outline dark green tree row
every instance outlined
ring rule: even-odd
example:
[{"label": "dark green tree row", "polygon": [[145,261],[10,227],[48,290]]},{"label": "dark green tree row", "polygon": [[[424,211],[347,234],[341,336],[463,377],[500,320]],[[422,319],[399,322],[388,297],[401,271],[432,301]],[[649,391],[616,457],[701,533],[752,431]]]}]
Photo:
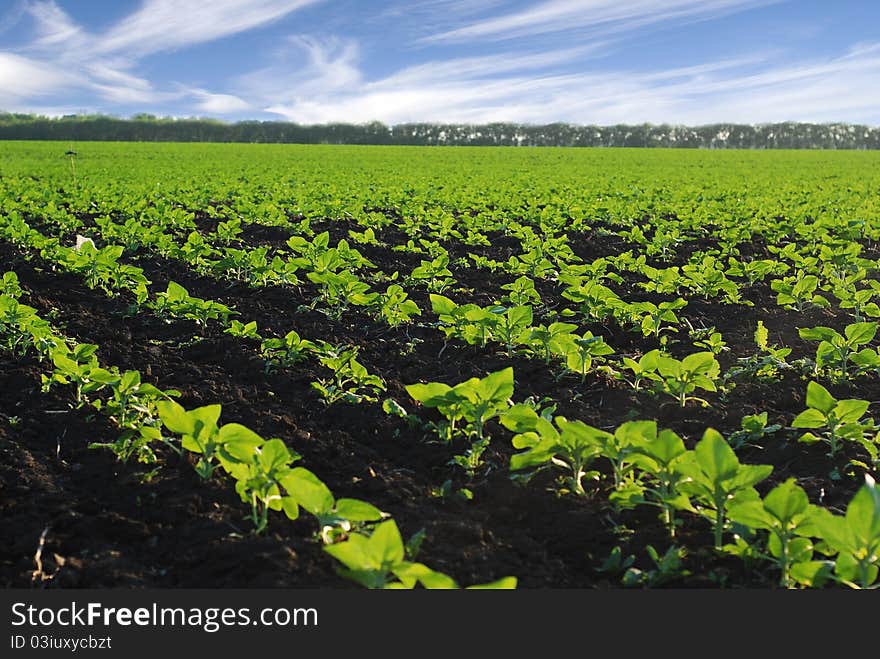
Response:
[{"label": "dark green tree row", "polygon": [[645,124],[637,125],[591,126],[557,123],[546,125],[495,123],[481,125],[420,123],[389,126],[381,123],[304,125],[273,121],[247,121],[227,123],[212,119],[189,118],[185,119],[163,118],[142,114],[126,119],[101,115],[73,115],[55,118],[22,114],[0,114],[0,139],[17,140],[143,141],[338,144],[545,146],[724,148],[768,149],[777,148],[802,149],[880,149],[880,128],[839,123],[815,124],[790,122],[758,125],[714,124],[695,127]]}]

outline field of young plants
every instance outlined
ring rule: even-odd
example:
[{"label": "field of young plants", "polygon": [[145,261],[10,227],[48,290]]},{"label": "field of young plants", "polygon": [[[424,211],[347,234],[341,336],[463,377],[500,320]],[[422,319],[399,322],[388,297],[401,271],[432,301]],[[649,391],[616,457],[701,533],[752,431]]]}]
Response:
[{"label": "field of young plants", "polygon": [[5,142],[0,151],[0,584],[7,587],[138,587],[847,588],[877,587],[880,562],[880,426],[873,417],[880,415],[880,154],[867,152],[789,152],[79,143]]}]

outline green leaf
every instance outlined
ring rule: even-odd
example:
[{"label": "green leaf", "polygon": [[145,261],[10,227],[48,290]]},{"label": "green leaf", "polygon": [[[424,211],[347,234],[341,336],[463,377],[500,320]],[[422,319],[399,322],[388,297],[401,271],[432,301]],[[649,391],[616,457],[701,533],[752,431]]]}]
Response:
[{"label": "green leaf", "polygon": [[187,435],[192,434],[195,430],[195,426],[194,419],[188,415],[185,409],[180,405],[173,401],[161,401],[157,403],[157,410],[164,426],[172,432],[183,435]]},{"label": "green leaf", "polygon": [[702,440],[695,446],[695,455],[698,463],[710,480],[716,482],[732,478],[738,471],[740,464],[733,450],[720,433],[710,428],[705,431]]},{"label": "green leaf", "polygon": [[282,440],[278,439],[272,439],[267,441],[261,446],[260,463],[268,470],[276,469],[289,463],[291,459],[290,452]]},{"label": "green leaf", "polygon": [[516,589],[517,585],[517,577],[507,576],[491,583],[468,586],[466,589]]},{"label": "green leaf", "polygon": [[775,524],[773,518],[768,512],[760,501],[753,501],[728,506],[728,516],[731,521],[738,523],[753,529],[772,529]]},{"label": "green leaf", "polygon": [[790,522],[794,517],[806,511],[809,505],[809,500],[805,491],[797,485],[795,479],[790,478],[770,491],[765,498],[763,504],[767,511],[783,524]]},{"label": "green leaf", "polygon": [[846,399],[838,402],[837,406],[833,410],[834,414],[841,423],[856,423],[864,416],[870,404],[869,401],[854,399]]},{"label": "green leaf", "polygon": [[516,433],[523,433],[534,429],[539,417],[536,411],[530,406],[523,404],[517,404],[512,406],[500,415],[499,420],[502,425],[509,430]]},{"label": "green leaf", "polygon": [[514,387],[513,367],[508,367],[500,371],[495,372],[482,379],[475,388],[479,395],[482,401],[491,401],[500,403],[506,401],[513,395]]},{"label": "green leaf", "polygon": [[369,539],[370,551],[372,555],[378,558],[380,565],[394,566],[404,561],[405,555],[405,546],[397,526],[394,520],[388,520],[376,526]]},{"label": "green leaf", "polygon": [[343,498],[336,501],[336,514],[340,517],[349,521],[357,522],[364,521],[374,521],[382,519],[383,515],[381,511],[371,504],[357,499]]},{"label": "green leaf", "polygon": [[876,555],[877,548],[880,543],[880,492],[871,478],[866,475],[866,483],[859,490],[848,505],[845,515],[846,523],[850,533],[854,536],[860,548],[875,547],[875,559],[880,560]]},{"label": "green leaf", "polygon": [[864,345],[872,341],[877,331],[878,325],[874,322],[862,322],[849,325],[845,328],[845,334],[851,345]]},{"label": "green leaf", "polygon": [[279,480],[280,483],[288,493],[296,499],[297,503],[307,510],[311,514],[317,516],[325,515],[331,512],[334,506],[334,497],[328,487],[313,473],[305,468],[298,467],[291,470],[291,472]]},{"label": "green leaf", "polygon": [[443,383],[432,382],[434,383],[422,384],[419,383],[405,386],[407,393],[415,400],[419,402],[426,407],[433,408],[448,402],[445,397],[453,388]]},{"label": "green leaf", "polygon": [[840,334],[831,328],[822,326],[818,326],[813,328],[799,328],[798,332],[800,337],[805,340],[816,341],[825,341],[832,342],[836,339],[840,339],[842,338]]},{"label": "green leaf", "polygon": [[819,428],[824,427],[827,423],[827,418],[822,412],[816,409],[808,409],[801,413],[793,420],[792,425],[793,428]]},{"label": "green leaf", "polygon": [[823,386],[812,380],[807,387],[806,403],[808,407],[821,411],[827,416],[838,402]]}]

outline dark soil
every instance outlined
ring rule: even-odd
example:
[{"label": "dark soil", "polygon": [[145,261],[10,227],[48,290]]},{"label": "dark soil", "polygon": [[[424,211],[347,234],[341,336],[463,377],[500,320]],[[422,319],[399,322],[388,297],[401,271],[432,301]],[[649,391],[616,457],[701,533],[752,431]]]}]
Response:
[{"label": "dark soil", "polygon": [[[37,259],[28,263],[14,247],[0,241],[0,259],[20,276],[25,301],[76,341],[99,344],[101,362],[140,371],[147,380],[182,392],[181,403],[188,407],[218,402],[224,405],[222,422],[241,422],[266,437],[281,437],[337,495],[364,498],[392,514],[406,537],[424,527],[427,536],[418,559],[468,585],[516,574],[522,587],[616,587],[621,576],[596,571],[615,546],[638,556],[638,566],[648,568],[647,544],[664,551],[670,541],[652,508],[615,512],[608,507],[606,484],[589,497],[558,496],[550,473],[538,475],[526,487],[511,481],[506,466],[513,449],[506,440],[495,441],[486,454],[486,468],[471,480],[448,461],[466,447],[438,444],[424,431],[383,413],[379,404],[325,406],[310,383],[326,375],[313,360],[268,374],[255,344],[222,334],[215,326],[195,341],[198,330],[190,321],[164,322],[145,309],[132,316],[126,302],[85,288],[78,277],[52,271]],[[113,440],[115,431],[104,419],[73,408],[69,392],[60,388],[40,394],[40,364],[3,358],[0,367],[0,528],[7,541],[0,550],[0,582],[3,586],[146,587],[350,587],[334,572],[334,561],[322,552],[310,520],[274,519],[264,536],[251,535],[245,509],[227,481],[201,482],[188,462],[164,450],[159,471],[147,483],[144,465],[118,463],[108,451],[87,448],[90,442]],[[147,254],[133,260],[160,291],[173,279],[195,295],[237,308],[242,320],[256,320],[263,336],[296,329],[303,337],[360,346],[359,360],[388,383],[386,394],[416,413],[403,386],[419,381],[457,382],[512,365],[516,375],[515,399],[552,397],[559,414],[607,429],[633,418],[651,418],[679,433],[691,447],[708,425],[726,433],[738,429],[742,416],[768,410],[771,421],[787,425],[804,407],[805,377],[787,373],[781,381],[739,383],[726,394],[705,394],[712,407],[685,407],[591,373],[584,384],[535,360],[446,341],[432,323],[426,292],[413,295],[425,313],[417,324],[392,329],[354,310],[335,320],[306,307],[317,293],[312,285],[256,289],[199,275],[181,264]],[[725,370],[753,350],[753,334],[758,318],[768,326],[771,343],[793,347],[792,359],[812,354],[816,349],[799,338],[796,328],[820,324],[841,327],[847,321],[818,311],[800,315],[777,306],[770,288],[759,284],[747,293],[754,306],[727,306],[695,299],[680,313],[695,326],[716,326],[731,349],[719,357]],[[797,444],[794,433],[782,431],[740,454],[744,462],[773,464],[775,471],[762,490],[794,475],[815,503],[843,506],[859,485],[857,477],[830,480],[831,463],[822,447]],[[698,587],[773,585],[775,577],[713,555],[708,524],[688,516],[676,542],[689,549],[684,565],[692,574],[668,585]],[[638,355],[659,345],[623,327],[586,325],[622,354]],[[879,400],[877,379],[871,376],[830,388],[836,396]],[[461,283],[478,291],[498,291],[509,277],[474,270]],[[384,272],[403,271],[400,254],[384,247],[361,250]],[[574,242],[576,253],[625,251],[596,237]],[[446,480],[473,491],[473,500],[431,495]],[[254,242],[283,243],[283,230],[248,231]],[[500,240],[479,252],[503,261],[512,248]],[[44,529],[43,574],[34,579],[34,556]],[[652,299],[629,280],[620,290],[632,299]],[[674,355],[690,345],[685,332],[681,343],[669,343]],[[860,454],[847,449],[838,466]]]}]

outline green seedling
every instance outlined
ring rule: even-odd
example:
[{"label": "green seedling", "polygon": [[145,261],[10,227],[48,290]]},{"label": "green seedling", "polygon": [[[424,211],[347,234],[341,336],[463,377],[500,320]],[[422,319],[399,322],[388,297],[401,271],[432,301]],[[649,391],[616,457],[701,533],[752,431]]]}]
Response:
[{"label": "green seedling", "polygon": [[728,442],[735,451],[743,448],[747,446],[752,446],[758,448],[762,448],[757,442],[783,428],[780,424],[774,424],[768,425],[768,412],[763,412],[755,415],[748,415],[744,417],[741,422],[741,429],[732,433],[728,437]]},{"label": "green seedling", "polygon": [[811,307],[827,308],[831,305],[826,298],[816,293],[819,283],[818,277],[814,275],[805,275],[803,271],[798,271],[796,277],[789,277],[771,282],[771,289],[777,293],[777,304],[786,308],[802,312]]},{"label": "green seedling", "polygon": [[820,384],[812,381],[807,385],[806,403],[808,408],[797,416],[792,423],[792,428],[811,430],[800,436],[800,441],[806,443],[825,442],[829,448],[828,456],[834,458],[843,447],[843,442],[853,441],[858,443],[868,450],[873,459],[877,458],[878,436],[865,437],[878,430],[872,418],[863,418],[870,405],[869,401],[855,399],[837,400]]},{"label": "green seedling", "polygon": [[75,400],[78,408],[86,403],[88,395],[120,382],[120,375],[101,367],[95,354],[99,346],[92,344],[77,344],[72,350],[62,344],[52,352],[51,356],[55,369],[51,376],[42,375],[43,390],[46,391],[55,383],[66,385],[72,383],[75,387]]},{"label": "green seedling", "polygon": [[508,357],[512,357],[513,346],[525,342],[530,327],[533,319],[533,311],[531,306],[516,306],[511,308],[499,307],[494,307],[489,310],[494,314],[494,320],[491,332],[505,345]]},{"label": "green seedling", "polygon": [[578,329],[577,325],[563,322],[555,322],[547,326],[543,324],[530,328],[526,341],[528,345],[539,347],[543,353],[545,363],[549,365],[553,355],[564,355],[569,338],[573,337],[572,332]]},{"label": "green seedling", "polygon": [[511,456],[510,471],[515,472],[527,470],[533,471],[552,466],[562,469],[565,473],[566,491],[584,497],[587,493],[583,480],[598,480],[600,472],[587,469],[601,453],[602,446],[611,440],[611,434],[578,421],[571,422],[562,417],[556,417],[554,423],[538,415],[534,410],[518,404],[499,419],[504,426],[517,433],[512,440],[514,448],[522,451]]},{"label": "green seedling", "polygon": [[694,449],[683,456],[675,466],[676,471],[687,478],[678,486],[681,492],[689,496],[696,510],[713,524],[716,550],[722,548],[723,533],[727,524],[726,511],[729,504],[752,500],[758,496],[753,486],[768,477],[774,468],[770,465],[745,465],[740,463],[735,453],[720,433],[711,428],[706,430],[701,440]]},{"label": "green seedling", "polygon": [[238,313],[223,304],[213,301],[190,296],[187,290],[172,280],[168,285],[166,291],[156,294],[154,305],[155,313],[161,317],[181,317],[193,320],[197,323],[204,333],[207,329],[208,320],[220,319],[223,324],[228,323],[229,317]]},{"label": "green seedling", "polygon": [[621,495],[632,499],[631,503],[643,503],[659,507],[661,511],[661,518],[671,537],[675,537],[677,523],[676,510],[694,510],[688,498],[681,490],[681,485],[687,477],[677,470],[677,466],[687,453],[684,443],[680,437],[671,430],[658,431],[656,421],[636,421],[623,424],[614,432],[628,447],[627,460],[634,475],[626,488],[622,488]]},{"label": "green seedling", "polygon": [[594,358],[613,354],[614,350],[607,344],[602,336],[595,336],[588,331],[581,336],[571,334],[559,339],[560,347],[564,355],[567,369],[580,376],[581,384],[585,383],[587,374],[592,366]]},{"label": "green seedling", "polygon": [[689,571],[683,568],[683,560],[686,555],[686,550],[675,546],[671,546],[662,556],[652,545],[647,545],[646,550],[654,566],[651,570],[644,570],[634,567],[629,567],[624,574],[622,581],[624,586],[658,587],[668,582],[691,575]]},{"label": "green seedling", "polygon": [[873,478],[866,474],[864,484],[849,503],[844,516],[828,514],[820,516],[817,522],[822,539],[837,555],[835,566],[835,576],[843,583],[853,588],[877,588],[878,573],[880,573],[880,493]]},{"label": "green seedling", "polygon": [[410,321],[413,317],[421,315],[421,311],[416,303],[408,298],[408,295],[400,285],[392,284],[387,287],[386,292],[379,296],[380,304],[379,308],[381,316],[390,327],[394,327]]},{"label": "green seedling", "polygon": [[822,326],[798,329],[800,337],[806,340],[820,342],[816,354],[816,369],[817,373],[827,368],[838,371],[844,379],[849,375],[849,363],[853,363],[858,371],[864,368],[875,368],[880,366],[880,357],[876,351],[866,347],[859,351],[859,347],[868,345],[875,337],[879,325],[875,322],[861,322],[848,325],[844,330],[844,336],[831,328]]},{"label": "green seedling", "polygon": [[381,377],[371,374],[364,365],[357,361],[358,348],[339,348],[331,346],[325,346],[319,353],[320,364],[331,371],[331,376],[311,383],[312,388],[318,391],[327,406],[340,401],[355,404],[363,402],[377,402],[379,394],[385,391],[385,384]]},{"label": "green seedling", "polygon": [[442,383],[415,384],[406,386],[407,393],[424,407],[438,410],[445,418],[446,422],[441,428],[440,438],[450,442],[457,432],[456,424],[461,420],[467,421],[462,433],[478,441],[484,440],[484,425],[510,406],[509,400],[513,393],[514,385],[513,369],[509,367],[482,378],[472,378],[453,387]]},{"label": "green seedling", "polygon": [[666,355],[660,354],[656,355],[651,363],[658,378],[657,385],[660,390],[676,398],[683,408],[689,400],[699,401],[704,407],[709,405],[707,400],[691,395],[696,389],[700,389],[712,392],[717,391],[715,383],[720,373],[720,365],[712,352],[700,352],[689,355],[680,361]]},{"label": "green seedling", "polygon": [[[430,569],[425,564],[406,561],[406,547],[394,520],[388,520],[378,525],[369,536],[353,532],[345,541],[325,546],[324,550],[345,566],[339,570],[341,575],[371,589],[411,589],[419,585],[427,589],[457,589],[459,585],[449,576]],[[516,578],[508,577],[495,582],[471,588],[511,589],[516,587]]]},{"label": "green seedling", "polygon": [[261,340],[262,337],[258,333],[256,320],[245,323],[232,319],[230,326],[223,331],[234,337],[242,339],[246,339]]},{"label": "green seedling", "polygon": [[512,306],[522,306],[534,304],[541,304],[541,297],[535,288],[534,281],[530,278],[525,276],[521,276],[511,283],[500,286],[502,290],[508,291],[506,298]]},{"label": "green seedling", "polygon": [[725,378],[732,378],[745,375],[762,379],[778,379],[783,371],[790,370],[794,367],[785,360],[791,353],[791,348],[782,348],[769,344],[769,333],[763,322],[759,319],[754,336],[756,344],[759,349],[759,354],[744,358],[739,358],[736,366],[732,368],[725,374]]},{"label": "green seedling", "polygon": [[309,340],[301,338],[295,330],[291,330],[282,338],[270,338],[262,340],[260,353],[266,364],[267,372],[277,368],[287,368],[307,359],[309,355],[316,350],[316,344]]},{"label": "green seedling", "polygon": [[204,406],[188,411],[174,401],[160,401],[156,406],[163,425],[171,432],[182,436],[181,447],[200,456],[195,467],[197,474],[204,480],[208,480],[212,477],[221,457],[220,450],[226,441],[237,440],[246,440],[254,443],[253,433],[238,424],[225,424],[222,433],[218,426],[218,422],[222,409],[220,405]]},{"label": "green seedling", "polygon": [[806,493],[792,478],[777,486],[763,498],[728,505],[728,517],[732,522],[768,532],[765,558],[775,563],[780,572],[780,585],[786,589],[798,582],[797,575],[810,575],[809,583],[816,583],[817,569],[822,567],[821,562],[813,562],[814,546],[812,538],[819,537],[818,523],[820,508],[810,504]]},{"label": "green seedling", "polygon": [[[315,517],[319,526],[321,539],[326,544],[331,544],[345,537],[358,525],[380,521],[387,516],[373,505],[358,499],[344,498],[336,499],[327,486],[309,470],[302,468],[294,468],[279,477],[278,482],[297,505]],[[287,511],[289,517],[293,511]]]}]

